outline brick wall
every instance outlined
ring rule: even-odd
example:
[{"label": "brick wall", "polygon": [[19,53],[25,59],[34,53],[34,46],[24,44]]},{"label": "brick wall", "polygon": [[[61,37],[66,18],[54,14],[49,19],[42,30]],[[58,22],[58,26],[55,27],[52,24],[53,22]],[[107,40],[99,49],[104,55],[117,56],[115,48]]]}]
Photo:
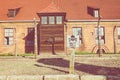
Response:
[{"label": "brick wall", "polygon": [[[0,26],[0,52],[1,54],[6,53],[10,53],[15,54],[15,48],[17,51],[17,53],[22,53],[20,54],[25,53],[26,45],[26,38],[28,34],[28,30],[27,32],[28,28],[33,27],[34,27],[34,23],[1,23]],[[14,43],[11,45],[4,45],[4,29],[7,28],[13,28],[14,30]]]},{"label": "brick wall", "polygon": [[[17,53],[26,53],[26,48],[27,50],[26,43],[26,38],[28,35],[28,28],[34,28],[34,23],[30,22],[23,22],[25,23],[16,22],[12,23],[13,22],[9,23],[0,23],[0,52],[1,54],[6,53],[10,53],[15,54],[15,48],[17,51]],[[72,28],[75,27],[81,27],[82,29],[82,35],[83,33],[82,38],[83,42],[81,46],[78,48],[76,48],[77,51],[92,52],[96,52],[96,51],[98,47],[96,46],[95,39],[95,27],[97,26],[97,22],[68,22],[66,23],[67,27],[67,31],[66,28],[65,24],[64,26],[64,48],[66,53],[69,53],[70,49],[68,47],[67,49],[66,42],[66,35],[72,35]],[[114,52],[114,48],[113,29],[115,25],[118,26],[120,26],[120,22],[101,22],[100,25],[104,27],[105,31],[105,44],[101,47],[107,52]],[[8,45],[10,46],[4,45],[4,28],[15,28],[16,30],[16,32],[14,32],[14,41],[13,45]],[[118,42],[117,39],[118,38],[117,35],[117,31],[115,31],[116,38],[116,48],[117,52],[120,52],[120,44],[117,43]],[[15,44],[16,40],[17,37],[17,44]]]},{"label": "brick wall", "polygon": [[[95,27],[97,27],[97,22],[70,22],[66,23],[67,25],[67,29],[68,29],[66,33],[65,32],[65,36],[67,32],[67,35],[72,35],[72,28],[75,27],[82,27],[82,35],[83,33],[82,38],[83,42],[81,46],[78,48],[76,48],[77,51],[92,52],[92,51],[95,52],[96,52],[96,51],[98,48],[95,42]],[[114,47],[113,34],[113,30],[114,26],[120,26],[120,22],[102,22],[101,21],[100,26],[104,27],[105,31],[105,44],[100,47],[106,50],[104,51],[111,53],[109,52],[114,52]],[[115,31],[116,38],[116,42],[117,52],[120,52],[120,44],[117,43],[117,31]],[[68,53],[69,52],[69,48],[67,48]],[[65,40],[66,42],[66,39]]]}]

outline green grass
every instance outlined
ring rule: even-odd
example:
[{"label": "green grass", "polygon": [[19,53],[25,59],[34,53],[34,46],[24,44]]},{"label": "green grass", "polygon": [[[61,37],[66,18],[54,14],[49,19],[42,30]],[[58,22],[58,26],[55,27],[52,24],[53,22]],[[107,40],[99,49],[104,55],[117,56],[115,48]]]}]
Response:
[{"label": "green grass", "polygon": [[[17,54],[17,56],[34,56],[34,54],[32,53],[26,53],[22,54]],[[15,54],[9,53],[1,53],[0,56],[15,56]]]},{"label": "green grass", "polygon": [[80,51],[82,52],[78,51],[74,53],[76,54],[74,55],[82,55],[89,54],[93,54],[95,53],[86,52]]},{"label": "green grass", "polygon": [[[75,55],[81,55],[92,54],[97,54],[97,53],[85,52],[81,52],[77,51],[76,53],[75,51]],[[102,53],[105,54],[115,54],[115,53]],[[120,53],[116,53],[117,54],[120,54]]]},{"label": "green grass", "polygon": [[[96,53],[89,52],[83,51],[77,51],[76,50],[75,55],[80,55],[93,54],[98,54]],[[115,53],[109,52],[110,53],[102,53],[105,54],[115,54]],[[119,52],[117,53],[116,54],[119,54],[120,54],[120,52]]]},{"label": "green grass", "polygon": [[14,54],[8,53],[1,53],[0,56],[14,56]]},{"label": "green grass", "polygon": [[16,56],[34,56],[34,54],[32,53],[27,53],[23,54],[19,54]]},{"label": "green grass", "polygon": [[[109,53],[104,53],[107,54],[114,54],[116,53],[111,53],[113,52]],[[120,53],[117,53],[115,54],[120,54]]]}]

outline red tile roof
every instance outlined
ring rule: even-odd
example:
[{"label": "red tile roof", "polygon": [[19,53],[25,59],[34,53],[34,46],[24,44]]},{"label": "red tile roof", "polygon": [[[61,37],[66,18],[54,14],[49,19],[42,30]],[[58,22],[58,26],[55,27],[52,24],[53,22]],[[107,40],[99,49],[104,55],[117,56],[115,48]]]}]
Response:
[{"label": "red tile roof", "polygon": [[62,9],[61,9],[53,2],[51,2],[48,6],[39,12],[40,13],[59,13],[63,12]]},{"label": "red tile roof", "polygon": [[[88,13],[88,7],[95,8],[100,8],[100,14],[102,17],[102,19],[120,19],[120,0],[1,0],[0,3],[0,20],[33,20],[33,18],[35,18],[39,19],[38,15],[36,14],[39,13],[50,13],[55,12],[53,13],[58,12],[66,12],[66,19],[71,20],[83,20],[96,19]],[[15,8],[20,8],[20,10],[16,16],[17,17],[12,18],[8,18],[7,13],[8,15],[8,9],[17,9]]]}]

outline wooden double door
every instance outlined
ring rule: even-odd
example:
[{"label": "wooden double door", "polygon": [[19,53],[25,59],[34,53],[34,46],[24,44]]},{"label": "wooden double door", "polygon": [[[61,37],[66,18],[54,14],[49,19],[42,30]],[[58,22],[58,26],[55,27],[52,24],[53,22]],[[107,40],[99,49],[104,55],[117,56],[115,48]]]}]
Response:
[{"label": "wooden double door", "polygon": [[58,26],[50,25],[44,25],[42,26],[43,25],[39,26],[38,31],[39,35],[38,33],[38,42],[39,46],[38,44],[38,50],[40,54],[45,53],[56,54],[60,52],[63,52],[64,50],[64,25],[56,25]]}]

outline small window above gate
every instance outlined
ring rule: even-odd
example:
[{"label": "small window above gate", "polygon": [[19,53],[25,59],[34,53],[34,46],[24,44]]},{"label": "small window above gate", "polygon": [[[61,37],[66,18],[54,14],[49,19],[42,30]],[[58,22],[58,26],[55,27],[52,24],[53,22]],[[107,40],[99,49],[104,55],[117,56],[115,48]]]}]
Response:
[{"label": "small window above gate", "polygon": [[42,13],[38,14],[40,18],[41,25],[63,25],[63,23],[65,20],[65,15],[67,14],[63,13]]}]

